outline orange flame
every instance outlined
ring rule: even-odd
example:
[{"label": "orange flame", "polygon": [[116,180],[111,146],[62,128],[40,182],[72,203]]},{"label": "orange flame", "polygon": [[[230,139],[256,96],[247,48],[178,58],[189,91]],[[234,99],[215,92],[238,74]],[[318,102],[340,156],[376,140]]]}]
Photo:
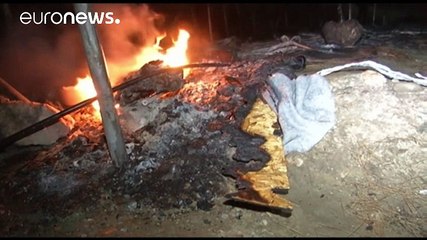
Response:
[{"label": "orange flame", "polygon": [[164,62],[167,66],[176,67],[188,64],[188,61],[186,53],[188,46],[188,41],[190,36],[188,32],[184,30],[179,30],[179,34],[178,39],[175,43],[174,41],[174,46],[168,49],[167,50],[163,60]]},{"label": "orange flame", "polygon": [[[86,77],[82,78],[77,78],[77,84],[73,86],[63,87],[66,96],[65,96],[67,103],[77,103],[96,96],[97,95],[91,78],[88,74]],[[95,115],[97,119],[100,119],[100,115],[99,111],[100,109],[99,102],[95,100],[92,104],[92,105],[96,111],[95,110]]]},{"label": "orange flame", "polygon": [[[164,50],[159,46],[160,40],[166,36],[159,36],[154,46],[142,48],[139,54],[133,57],[133,64],[128,62],[124,63],[113,63],[107,68],[110,73],[110,80],[113,86],[118,80],[126,74],[139,68],[150,61],[159,60],[163,61],[164,66],[176,67],[188,64],[189,62],[187,55],[188,41],[190,35],[187,31],[180,29],[179,32],[178,39],[174,42],[174,46],[166,50],[165,54],[160,51]],[[89,74],[83,78],[77,78],[77,84],[73,86],[63,87],[66,103],[72,105],[92,97],[96,96],[96,92]],[[100,109],[98,101],[97,101],[92,104],[97,113],[96,116],[100,120],[99,108]],[[184,78],[188,75],[188,69],[184,69]]]}]

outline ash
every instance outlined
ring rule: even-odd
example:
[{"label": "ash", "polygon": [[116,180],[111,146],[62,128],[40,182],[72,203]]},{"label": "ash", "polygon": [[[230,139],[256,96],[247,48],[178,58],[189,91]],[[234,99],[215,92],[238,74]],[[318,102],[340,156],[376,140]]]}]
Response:
[{"label": "ash", "polygon": [[[191,206],[206,210],[211,208],[217,194],[223,192],[224,178],[221,174],[221,169],[227,166],[230,158],[227,154],[230,137],[222,136],[220,131],[208,131],[206,125],[213,119],[217,118],[218,114],[211,110],[198,110],[192,105],[179,101],[175,98],[164,100],[163,106],[155,120],[133,134],[134,141],[126,144],[131,164],[128,164],[123,176],[116,176],[115,181],[117,193],[129,195],[136,199],[140,199],[138,206],[152,205],[163,208]],[[155,100],[150,103],[159,106]]]}]

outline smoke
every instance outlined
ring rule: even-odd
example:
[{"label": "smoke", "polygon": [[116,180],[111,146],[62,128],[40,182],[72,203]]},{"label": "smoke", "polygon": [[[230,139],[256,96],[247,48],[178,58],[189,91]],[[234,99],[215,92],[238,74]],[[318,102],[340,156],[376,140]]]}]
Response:
[{"label": "smoke", "polygon": [[[24,25],[19,22],[19,15],[24,11],[29,11],[24,8],[12,15],[14,22],[9,25],[0,43],[2,47],[0,57],[0,76],[26,96],[32,100],[42,102],[48,101],[63,102],[62,96],[62,87],[76,85],[76,77],[83,77],[89,72],[78,25],[65,24],[59,25],[38,25],[32,24]],[[149,9],[149,5],[126,4],[93,4],[93,11],[113,12],[114,18],[120,18],[120,24],[105,24],[97,25],[97,30],[110,70],[110,76],[115,79],[119,76],[112,76],[112,68],[122,65],[128,61],[132,61],[132,57],[139,52],[142,47],[154,44],[156,37],[160,35],[158,28],[162,23],[163,17]],[[73,11],[71,4],[65,11]],[[44,9],[40,11],[53,11],[50,9]]]},{"label": "smoke", "polygon": [[159,29],[164,22],[163,16],[151,10],[147,4],[97,4],[93,6],[95,12],[113,12],[116,19],[120,19],[120,24],[104,25],[99,25],[98,32],[103,45],[103,48],[108,65],[110,80],[113,85],[128,72],[136,70],[134,66],[138,64],[134,56],[140,53],[143,48],[153,46],[156,42],[156,37],[163,35]]},{"label": "smoke", "polygon": [[148,5],[111,4],[107,5],[103,4],[98,4],[93,6],[94,11],[101,12],[114,12],[114,18],[120,19],[120,24],[105,25],[99,25],[99,32],[107,59],[115,62],[126,61],[129,57],[139,53],[142,47],[151,46],[155,43],[156,37],[160,35],[158,28],[162,21],[162,16],[150,10]]}]

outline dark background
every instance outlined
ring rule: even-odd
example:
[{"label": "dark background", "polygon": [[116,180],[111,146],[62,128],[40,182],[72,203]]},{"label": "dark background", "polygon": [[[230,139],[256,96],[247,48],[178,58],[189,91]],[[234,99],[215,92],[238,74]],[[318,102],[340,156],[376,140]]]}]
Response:
[{"label": "dark background", "polygon": [[[1,4],[0,21],[0,76],[33,101],[60,101],[60,94],[59,89],[63,86],[75,84],[75,80],[87,66],[80,37],[76,26],[67,26],[49,25],[45,26],[25,25],[19,23],[19,15],[24,11],[63,12],[74,11],[72,4]],[[148,3],[151,9],[163,15],[163,20],[157,23],[160,30],[173,33],[179,27],[185,27],[189,29],[208,40],[216,40],[231,36],[235,36],[244,41],[269,40],[286,34],[290,36],[303,32],[315,32],[319,33],[323,24],[328,21],[339,21],[340,17],[337,10],[338,3],[328,4],[234,4],[164,4]],[[425,30],[427,19],[427,4],[376,4],[375,20],[373,15],[374,4],[352,4],[352,18],[356,19],[366,28],[382,30],[387,29]],[[342,3],[343,18],[348,18],[349,3]],[[212,35],[210,35],[208,17],[208,7],[211,14]],[[70,28],[75,32],[70,35]],[[70,37],[63,37],[69,33]]]},{"label": "dark background", "polygon": [[[150,7],[157,12],[164,14],[166,20],[165,24],[169,26],[180,23],[188,24],[195,28],[208,30],[208,5],[211,12],[212,28],[215,39],[222,38],[233,35],[243,39],[267,39],[285,33],[295,33],[303,31],[318,31],[325,22],[332,20],[336,21],[340,19],[337,9],[338,3],[298,4],[294,3],[286,4],[250,4],[244,3],[196,4],[148,3]],[[423,25],[427,23],[427,3],[413,3],[409,4],[395,3],[370,4],[366,3],[352,3],[352,17],[356,19],[363,25],[387,28],[393,28],[411,25]],[[5,12],[5,4],[2,4],[2,10],[0,18],[2,36],[6,35],[7,14],[12,21],[19,19],[19,14],[24,11],[57,11],[61,12],[73,11],[73,4],[7,4],[9,14]],[[348,17],[349,3],[342,3],[344,19]],[[373,14],[374,4],[376,6],[375,23],[373,19]]]},{"label": "dark background", "polygon": [[[232,35],[236,36],[242,39],[246,39],[250,38],[256,40],[268,39],[285,33],[292,34],[305,31],[319,32],[324,23],[331,20],[336,21],[340,20],[337,9],[338,3],[330,4],[321,3],[317,4],[296,4],[292,4],[150,4],[154,10],[164,13],[167,17],[167,21],[172,24],[180,21],[189,22],[193,26],[203,29],[208,30],[208,5],[211,11],[212,27],[215,40],[216,39]],[[376,4],[376,11],[375,22],[373,22],[373,14],[374,4],[351,4],[352,14],[352,18],[357,19],[363,26],[375,26],[381,28],[392,28],[412,26],[424,26],[427,22],[427,4]],[[349,3],[342,3],[343,18],[348,18]],[[225,21],[224,14],[226,17],[228,25]]]}]

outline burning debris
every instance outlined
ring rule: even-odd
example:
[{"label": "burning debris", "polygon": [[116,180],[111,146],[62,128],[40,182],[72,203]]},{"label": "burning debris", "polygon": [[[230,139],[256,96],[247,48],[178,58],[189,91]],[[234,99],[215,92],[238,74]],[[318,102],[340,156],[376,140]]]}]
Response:
[{"label": "burning debris", "polygon": [[[179,69],[177,73],[172,73],[166,72],[162,74],[157,75],[154,77],[144,79],[133,85],[129,87],[122,90],[119,95],[117,95],[116,101],[122,106],[135,101],[141,99],[148,97],[151,93],[169,92],[173,92],[177,91],[183,87],[184,83],[182,72]],[[139,76],[147,76],[152,74],[162,69],[161,67],[162,61],[154,61],[144,65],[141,69],[131,74],[121,82],[119,84],[128,80],[133,79]]]},{"label": "burning debris", "polygon": [[[257,74],[247,75],[243,64],[250,68],[251,62],[239,62],[225,68],[213,68],[209,71],[195,70],[185,79],[185,84],[177,94],[170,96],[170,94],[156,95],[133,102],[129,107],[139,116],[131,118],[140,120],[138,129],[133,134],[137,139],[138,144],[130,144],[129,151],[132,161],[141,161],[125,173],[132,180],[128,180],[123,184],[130,194],[145,192],[147,196],[158,196],[154,199],[148,200],[150,204],[164,208],[173,204],[175,198],[184,199],[181,203],[189,205],[193,202],[199,208],[207,210],[213,205],[214,197],[229,192],[226,181],[222,174],[233,175],[259,171],[273,158],[278,158],[260,147],[267,141],[258,133],[245,133],[241,127],[251,109],[263,88],[262,75],[267,77],[271,70],[263,64],[271,59],[262,60],[252,66]],[[291,72],[293,59],[274,57],[281,66],[289,65],[288,71]],[[278,179],[284,179],[275,189],[286,189],[286,175],[279,176],[287,172],[277,171]],[[238,181],[246,181],[250,184],[257,179],[254,172],[251,178],[247,179],[237,177]],[[167,186],[164,193],[159,197],[155,185]],[[276,198],[276,207],[290,209],[289,204],[280,204]],[[268,202],[271,194],[266,195],[264,186],[264,201]],[[283,160],[284,155],[282,151],[281,167],[286,169]],[[173,185],[162,183],[163,180],[173,181]],[[240,190],[249,191],[253,188],[245,188],[241,185]],[[206,186],[210,187],[206,194],[199,190],[207,191]],[[143,178],[141,174],[148,178],[148,185],[147,179]],[[164,174],[167,176],[160,176],[156,174]],[[173,198],[169,193],[174,192]],[[196,164],[196,168],[190,166]],[[267,203],[267,207],[273,206]]]},{"label": "burning debris", "polygon": [[[176,208],[190,208],[208,210],[213,207],[215,199],[230,192],[225,175],[236,178],[238,192],[228,195],[231,199],[288,212],[292,209],[291,204],[275,194],[286,193],[289,188],[286,173],[286,165],[280,137],[274,136],[281,133],[276,116],[267,105],[260,102],[268,77],[277,71],[293,80],[296,76],[293,72],[305,68],[306,58],[295,53],[295,49],[311,50],[296,38],[288,39],[284,37],[276,46],[256,49],[237,55],[237,59],[226,67],[220,67],[207,63],[190,72],[166,67],[180,66],[189,62],[185,56],[189,34],[182,30],[174,47],[162,52],[158,47],[158,41],[153,48],[143,48],[135,60],[147,55],[158,61],[137,61],[142,67],[136,71],[135,65],[122,67],[128,76],[117,78],[125,72],[117,72],[119,64],[113,63],[111,67],[114,71],[112,82],[121,123],[125,133],[126,153],[129,159],[121,171],[114,171],[103,134],[102,126],[94,114],[96,105],[83,108],[96,100],[91,85],[81,88],[79,84],[90,81],[88,77],[79,80],[77,85],[65,89],[78,92],[70,95],[84,101],[54,116],[58,119],[69,112],[77,122],[68,137],[60,140],[49,149],[40,153],[20,170],[29,174],[27,179],[4,179],[6,188],[2,190],[2,194],[9,194],[29,202],[42,209],[55,212],[73,211],[75,202],[92,203],[98,200],[93,195],[81,197],[83,192],[95,192],[108,189],[118,200],[126,196],[126,201],[132,205],[165,209]],[[45,193],[50,196],[48,201],[43,200]],[[26,190],[17,192],[17,188]],[[60,206],[55,202],[63,202]],[[80,112],[72,113],[81,108]]]},{"label": "burning debris", "polygon": [[[255,62],[246,61],[236,62],[228,67],[215,67],[194,69],[187,78],[183,79],[181,74],[173,73],[160,74],[147,79],[151,84],[137,84],[117,92],[116,97],[120,103],[119,111],[122,125],[126,131],[125,140],[130,161],[122,172],[113,171],[99,121],[89,117],[88,112],[94,106],[89,106],[72,115],[76,120],[75,127],[69,137],[60,141],[52,148],[39,154],[23,171],[30,171],[32,176],[40,180],[38,184],[32,187],[30,192],[16,192],[17,196],[24,199],[30,195],[41,209],[53,208],[57,211],[72,209],[73,196],[81,192],[97,189],[110,189],[118,199],[125,195],[140,206],[149,206],[166,209],[187,207],[208,210],[213,206],[215,199],[230,192],[226,179],[223,174],[242,174],[259,171],[270,161],[271,155],[260,147],[267,141],[256,133],[246,133],[240,128],[263,88],[263,79],[280,66],[289,66],[285,69],[291,74],[296,60],[281,55],[268,59],[262,59]],[[158,69],[158,62],[153,62],[143,66],[140,71],[132,73],[124,81],[150,73],[151,68]],[[53,179],[68,179],[76,184],[70,185],[65,192],[57,193],[55,189],[61,189]],[[16,187],[31,184],[25,181],[15,183],[5,191],[13,191]],[[38,201],[47,191],[52,195],[49,201]],[[63,201],[69,199],[60,209],[56,209],[54,201]],[[78,201],[97,201],[88,197]]]}]

